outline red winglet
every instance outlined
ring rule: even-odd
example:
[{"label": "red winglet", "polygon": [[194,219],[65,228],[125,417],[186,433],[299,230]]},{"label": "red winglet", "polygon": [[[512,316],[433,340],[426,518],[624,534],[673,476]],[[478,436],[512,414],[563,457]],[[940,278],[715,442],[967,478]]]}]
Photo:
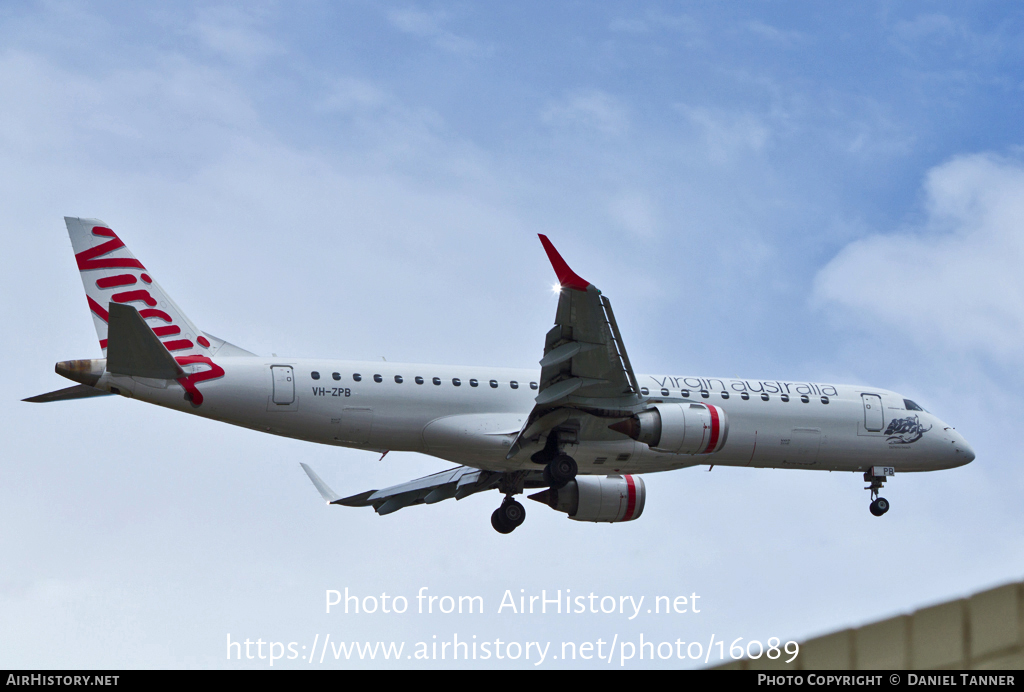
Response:
[{"label": "red winglet", "polygon": [[559,281],[562,286],[577,290],[586,291],[590,284],[573,272],[546,236],[542,234],[538,234],[541,241]]}]

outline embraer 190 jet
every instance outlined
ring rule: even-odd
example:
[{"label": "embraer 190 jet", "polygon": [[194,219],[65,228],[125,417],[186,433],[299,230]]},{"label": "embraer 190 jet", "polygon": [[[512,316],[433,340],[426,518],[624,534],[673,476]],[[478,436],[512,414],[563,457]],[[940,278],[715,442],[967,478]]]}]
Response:
[{"label": "embraer 190 jet", "polygon": [[523,523],[526,512],[515,497],[529,489],[540,491],[528,496],[580,522],[626,522],[642,516],[646,494],[642,474],[702,465],[840,471],[861,473],[871,494],[870,513],[881,517],[890,506],[878,493],[886,479],[896,473],[948,469],[972,462],[975,453],[958,432],[901,394],[877,388],[810,382],[635,374],[607,296],[571,269],[544,235],[539,237],[557,277],[560,291],[554,326],[546,335],[538,369],[260,357],[197,328],[107,225],[96,219],[65,218],[104,358],[58,362],[54,370],[78,385],[25,400],[47,402],[115,394],[263,432],[319,443],[377,452],[410,451],[431,455],[459,465],[415,481],[345,497],[338,496],[307,464],[300,464],[328,504],[374,508],[379,515],[497,488],[504,498],[490,519],[494,529],[506,535]]}]

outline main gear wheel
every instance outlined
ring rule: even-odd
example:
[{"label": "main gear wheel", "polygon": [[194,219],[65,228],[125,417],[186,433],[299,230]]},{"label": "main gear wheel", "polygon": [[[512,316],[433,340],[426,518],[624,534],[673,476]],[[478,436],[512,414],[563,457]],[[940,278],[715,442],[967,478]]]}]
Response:
[{"label": "main gear wheel", "polygon": [[506,498],[502,505],[492,513],[491,519],[492,527],[501,534],[509,534],[525,521],[526,514],[524,506],[518,502],[510,498]]}]

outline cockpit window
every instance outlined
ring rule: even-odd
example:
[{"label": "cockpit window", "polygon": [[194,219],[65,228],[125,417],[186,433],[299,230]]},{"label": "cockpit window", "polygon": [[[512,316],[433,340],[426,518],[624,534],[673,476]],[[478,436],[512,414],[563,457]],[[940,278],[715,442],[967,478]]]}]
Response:
[{"label": "cockpit window", "polygon": [[906,409],[912,411],[925,411],[918,404],[913,401],[908,399],[904,399],[904,404]]}]

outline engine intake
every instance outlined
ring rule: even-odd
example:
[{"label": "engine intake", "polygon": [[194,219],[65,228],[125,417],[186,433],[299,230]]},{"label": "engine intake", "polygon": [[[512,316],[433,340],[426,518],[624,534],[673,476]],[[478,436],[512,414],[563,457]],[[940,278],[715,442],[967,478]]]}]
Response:
[{"label": "engine intake", "polygon": [[597,476],[579,476],[560,489],[550,488],[539,493],[529,496],[533,500],[547,504],[557,511],[567,513],[570,519],[578,521],[613,523],[631,521],[640,517],[644,509],[646,493],[644,483],[641,477],[632,475],[603,477]]},{"label": "engine intake", "polygon": [[719,451],[724,447],[728,433],[728,419],[724,410],[714,405],[666,403],[657,405],[621,422],[613,424],[609,428],[648,445],[653,450],[678,454],[709,454]]}]

